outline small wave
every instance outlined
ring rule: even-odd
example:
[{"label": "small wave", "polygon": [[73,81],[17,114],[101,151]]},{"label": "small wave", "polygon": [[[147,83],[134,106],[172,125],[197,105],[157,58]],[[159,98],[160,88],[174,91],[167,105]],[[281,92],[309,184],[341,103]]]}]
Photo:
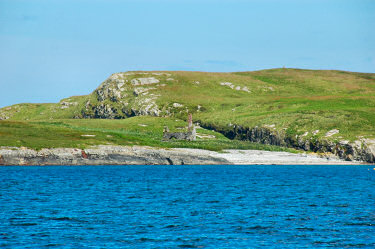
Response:
[{"label": "small wave", "polygon": [[44,245],[44,247],[59,247],[63,245],[61,244],[46,244],[48,245]]},{"label": "small wave", "polygon": [[143,237],[139,239],[139,241],[144,242],[158,242],[158,240],[150,238],[145,238]]},{"label": "small wave", "polygon": [[375,244],[368,244],[360,243],[356,244],[352,243],[348,243],[346,244],[339,240],[334,240],[336,241],[326,241],[328,242],[322,241],[316,241],[312,244],[319,245],[325,245],[330,247],[341,248],[354,248],[354,247],[358,248],[365,247],[369,248],[369,246],[373,246]]},{"label": "small wave", "polygon": [[348,244],[339,245],[346,248],[355,247],[366,247],[371,246],[371,245],[360,243],[356,244],[350,243]]},{"label": "small wave", "polygon": [[51,218],[51,220],[62,221],[69,221],[73,220],[73,218],[67,217],[55,217]]},{"label": "small wave", "polygon": [[340,246],[342,241],[340,240],[334,240],[330,241],[317,241],[313,242],[313,244],[318,245],[328,245],[333,246],[337,247],[335,246]]},{"label": "small wave", "polygon": [[257,226],[254,226],[246,228],[246,229],[251,230],[261,230],[273,228],[271,227],[263,226],[259,225],[255,225]]},{"label": "small wave", "polygon": [[34,226],[39,224],[36,223],[15,223],[11,225],[15,226]]},{"label": "small wave", "polygon": [[238,231],[249,231],[249,234],[251,230],[253,234],[254,231],[262,231],[272,229],[272,227],[257,225],[254,226],[246,227],[241,226],[237,226],[234,228]]},{"label": "small wave", "polygon": [[350,205],[346,204],[339,204],[335,205],[335,207],[347,207]]},{"label": "small wave", "polygon": [[190,212],[191,217],[192,216],[196,216],[199,215],[199,212],[197,211],[194,211]]},{"label": "small wave", "polygon": [[203,248],[201,246],[186,244],[181,244],[183,245],[178,245],[179,248]]},{"label": "small wave", "polygon": [[[188,240],[184,238],[177,238],[175,241],[186,243],[194,242],[198,242],[202,240],[201,238],[190,239]],[[201,237],[206,239],[208,237]]]},{"label": "small wave", "polygon": [[174,219],[179,218],[179,216],[167,215],[162,217],[165,218],[173,218]]},{"label": "small wave", "polygon": [[375,226],[375,224],[369,223],[346,223],[343,225],[352,226]]},{"label": "small wave", "polygon": [[171,224],[173,225],[168,225],[163,228],[174,228],[179,226],[177,225],[175,225]]},{"label": "small wave", "polygon": [[209,201],[206,201],[206,203],[219,203],[219,201],[217,200],[213,200]]},{"label": "small wave", "polygon": [[313,231],[316,229],[312,228],[306,227],[300,227],[302,228],[297,228],[297,230],[302,231]]},{"label": "small wave", "polygon": [[84,220],[72,217],[67,217],[63,216],[65,217],[45,217],[45,219],[56,221],[69,221],[74,222],[85,223],[88,221],[84,221]]}]

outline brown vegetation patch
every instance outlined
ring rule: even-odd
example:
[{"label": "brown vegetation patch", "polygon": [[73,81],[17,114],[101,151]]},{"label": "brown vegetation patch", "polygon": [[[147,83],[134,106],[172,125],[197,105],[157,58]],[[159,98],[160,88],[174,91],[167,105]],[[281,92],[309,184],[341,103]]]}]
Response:
[{"label": "brown vegetation patch", "polygon": [[349,83],[343,83],[343,86],[348,90],[357,90],[363,88],[357,84]]},{"label": "brown vegetation patch", "polygon": [[312,100],[324,100],[333,99],[342,98],[339,96],[310,96],[312,97],[307,97],[307,99]]}]

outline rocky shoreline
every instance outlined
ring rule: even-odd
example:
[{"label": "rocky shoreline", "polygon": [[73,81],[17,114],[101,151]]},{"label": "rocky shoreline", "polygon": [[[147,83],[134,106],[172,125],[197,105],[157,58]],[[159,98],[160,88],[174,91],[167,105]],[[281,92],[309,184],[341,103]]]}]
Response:
[{"label": "rocky shoreline", "polygon": [[255,127],[251,128],[238,125],[233,125],[230,127],[225,127],[217,126],[207,123],[202,123],[202,127],[221,133],[228,138],[242,140],[259,143],[279,146],[293,148],[306,151],[311,151],[319,153],[327,153],[332,154],[343,160],[350,161],[363,161],[369,163],[375,163],[375,139],[361,139],[351,142],[345,140],[339,141],[332,141],[327,139],[315,138],[314,137],[306,138],[302,136],[290,135],[283,131],[279,131],[266,127]]},{"label": "rocky shoreline", "polygon": [[43,149],[39,151],[25,148],[0,148],[0,165],[4,166],[9,165],[18,165],[22,166],[33,165],[216,165],[221,164],[228,165],[261,164],[265,165],[274,164],[329,164],[333,165],[342,164],[361,164],[361,162],[349,161],[345,161],[333,156],[320,156],[309,154],[297,154],[285,152],[276,152],[253,150],[227,150],[222,153],[197,149],[189,149],[181,148],[165,149],[137,146],[116,146],[102,145],[87,149],[67,148]]}]

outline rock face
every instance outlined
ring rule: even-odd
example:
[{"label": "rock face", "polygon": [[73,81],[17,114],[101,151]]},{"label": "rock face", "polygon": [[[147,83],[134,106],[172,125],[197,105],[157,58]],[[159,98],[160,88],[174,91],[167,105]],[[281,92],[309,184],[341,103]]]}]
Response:
[{"label": "rock face", "polygon": [[190,165],[203,164],[231,164],[226,159],[192,151],[187,151],[175,149],[158,149],[146,147],[105,146],[100,146],[85,150],[69,148],[43,149],[39,151],[28,149],[20,149],[10,148],[0,149],[0,165],[182,165],[186,164]]},{"label": "rock face", "polygon": [[285,152],[276,152],[253,150],[227,150],[223,153],[197,149],[187,149],[183,148],[167,149],[158,149],[147,147],[136,147],[110,146],[99,146],[86,150],[66,148],[52,149],[44,149],[37,151],[28,149],[12,148],[0,148],[0,165],[19,165],[23,166],[32,165],[129,165],[195,165],[222,164],[226,165],[237,164],[247,165],[252,164],[261,164],[265,165],[276,164],[359,164],[341,160],[336,157],[319,157],[315,155],[301,154],[297,154]]},{"label": "rock face", "polygon": [[91,99],[86,102],[85,107],[82,111],[82,118],[120,119],[140,115],[160,116],[161,110],[157,104],[157,100],[160,95],[154,93],[158,88],[165,87],[165,84],[158,84],[162,81],[156,77],[163,79],[166,83],[165,77],[170,76],[170,74],[155,73],[135,73],[120,73],[114,74],[106,80],[94,91],[93,95],[96,99]]},{"label": "rock face", "polygon": [[139,78],[133,79],[132,78],[131,83],[136,86],[137,85],[146,85],[159,83],[160,81],[154,77],[149,77],[147,78]]},{"label": "rock face", "polygon": [[[352,143],[345,141],[334,142],[329,140],[315,139],[307,139],[302,135],[298,137],[286,134],[285,132],[280,132],[269,127],[256,127],[250,128],[237,125],[232,125],[231,128],[218,126],[202,122],[201,126],[205,128],[214,130],[221,133],[231,139],[245,140],[265,144],[274,145],[287,147],[322,153],[331,153],[338,156],[339,158],[350,161],[354,160],[367,162],[370,163],[375,163],[375,140],[367,139],[358,140]],[[336,134],[339,131],[333,130]]]}]

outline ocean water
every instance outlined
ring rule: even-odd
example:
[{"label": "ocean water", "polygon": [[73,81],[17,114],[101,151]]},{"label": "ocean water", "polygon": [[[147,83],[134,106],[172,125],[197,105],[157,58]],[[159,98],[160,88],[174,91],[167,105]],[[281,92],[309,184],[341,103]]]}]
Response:
[{"label": "ocean water", "polygon": [[220,166],[84,166],[0,167],[0,248],[211,248],[375,248],[375,166]]}]

